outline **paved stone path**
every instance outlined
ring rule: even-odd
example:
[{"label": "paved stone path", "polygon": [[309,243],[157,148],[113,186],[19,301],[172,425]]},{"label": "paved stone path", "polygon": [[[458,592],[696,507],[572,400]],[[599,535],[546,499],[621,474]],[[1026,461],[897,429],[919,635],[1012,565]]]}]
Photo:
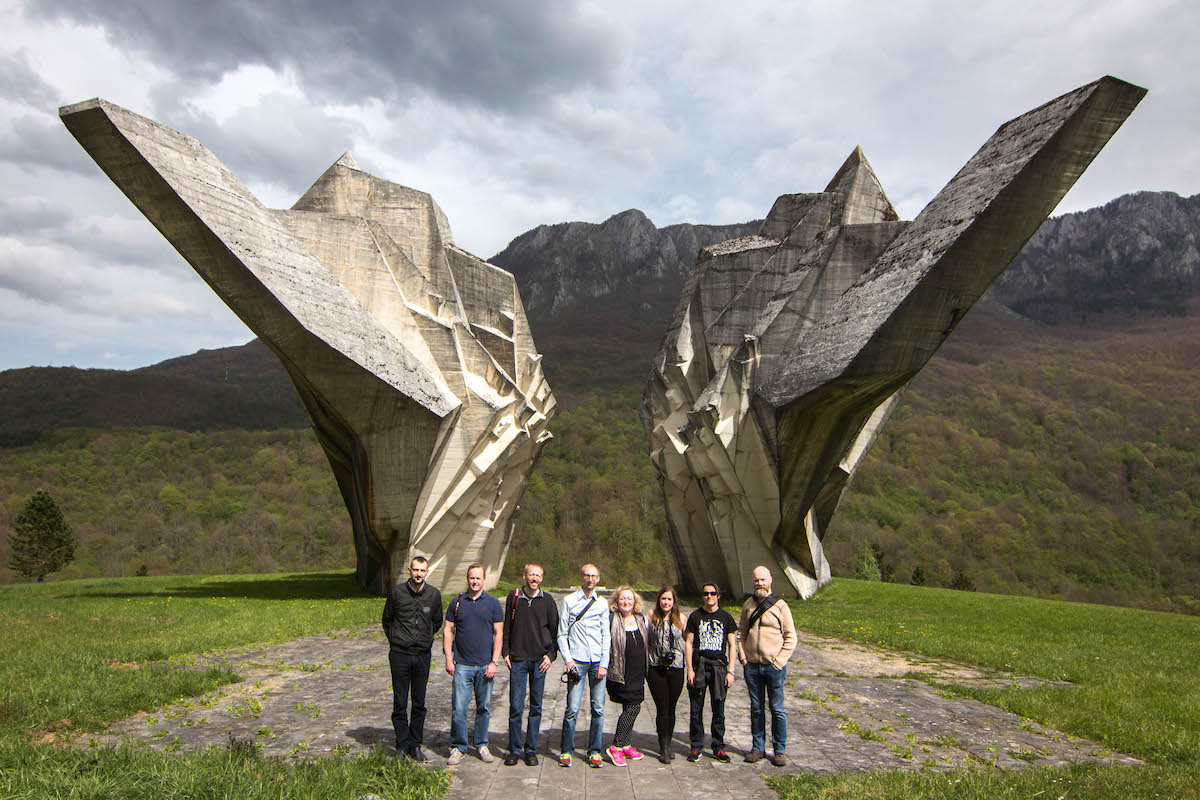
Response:
[{"label": "paved stone path", "polygon": [[[520,794],[534,798],[578,798],[582,800],[661,800],[681,798],[775,798],[761,778],[773,774],[927,768],[948,769],[970,764],[1008,769],[1086,761],[1138,763],[1135,759],[1106,751],[1092,742],[1067,736],[977,701],[957,697],[905,675],[920,672],[940,682],[967,685],[1035,684],[1039,681],[854,644],[803,633],[787,679],[789,765],[777,769],[765,761],[749,766],[740,760],[750,744],[748,700],[740,675],[727,700],[727,745],[735,762],[721,765],[707,754],[697,763],[686,762],[687,694],[680,696],[675,760],[664,766],[655,759],[654,706],[649,696],[637,721],[633,743],[649,755],[625,768],[590,769],[579,759],[567,770],[555,762],[565,696],[560,663],[553,665],[547,681],[540,746],[543,756],[538,767],[500,765],[507,741],[508,677],[503,666],[495,681],[490,736],[495,763],[487,766],[471,754],[453,770],[450,798],[506,798]],[[222,652],[200,659],[200,664],[228,664],[244,681],[119,723],[97,738],[103,743],[131,739],[167,751],[190,750],[237,740],[257,742],[266,754],[289,758],[347,755],[379,743],[391,744],[391,693],[386,642],[377,628],[300,639],[276,646]],[[427,702],[426,749],[434,766],[444,766],[449,746],[450,678],[441,667],[440,645],[436,649]],[[612,734],[619,708],[609,702],[605,717],[605,734]],[[577,729],[577,748],[582,752],[587,726],[586,703]]]}]

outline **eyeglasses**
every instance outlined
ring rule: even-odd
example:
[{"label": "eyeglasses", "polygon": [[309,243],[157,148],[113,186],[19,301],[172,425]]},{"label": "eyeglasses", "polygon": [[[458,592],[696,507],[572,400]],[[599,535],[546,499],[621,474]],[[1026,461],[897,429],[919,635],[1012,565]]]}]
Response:
[{"label": "eyeglasses", "polygon": [[705,591],[700,594],[703,596],[719,596],[719,592],[711,591]]}]

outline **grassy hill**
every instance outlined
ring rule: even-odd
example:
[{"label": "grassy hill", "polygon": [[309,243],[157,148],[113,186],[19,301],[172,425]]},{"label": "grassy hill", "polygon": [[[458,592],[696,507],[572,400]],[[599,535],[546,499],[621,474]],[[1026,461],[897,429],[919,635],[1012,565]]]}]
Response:
[{"label": "grassy hill", "polygon": [[[857,477],[825,540],[835,575],[853,575],[856,557],[873,543],[881,552],[885,575],[905,584],[919,565],[930,585],[947,586],[960,571],[981,590],[1194,611],[1200,590],[1200,377],[1200,327],[1193,316],[1071,327],[1037,325],[981,308],[973,311],[913,384]],[[34,443],[0,450],[0,581],[6,580],[7,527],[25,499],[40,486],[52,491],[81,537],[79,556],[63,577],[132,575],[144,564],[151,574],[337,567],[353,563],[349,524],[323,455],[308,428],[184,430],[180,427],[52,429]],[[572,574],[583,560],[596,560],[606,572],[647,585],[673,581],[662,506],[638,416],[644,364],[655,345],[644,329],[631,325],[601,339],[566,325],[537,330],[553,387],[564,403],[551,428],[555,436],[529,485],[509,559],[509,577],[533,557],[545,564],[549,574]],[[270,403],[295,402],[282,380],[268,394]],[[225,367],[207,353],[200,380]],[[157,372],[190,371],[193,365],[182,359]]]}]

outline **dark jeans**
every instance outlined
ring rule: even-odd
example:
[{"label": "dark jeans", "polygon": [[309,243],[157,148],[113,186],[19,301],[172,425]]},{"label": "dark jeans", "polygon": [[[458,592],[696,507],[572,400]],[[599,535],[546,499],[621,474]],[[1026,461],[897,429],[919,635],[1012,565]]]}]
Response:
[{"label": "dark jeans", "polygon": [[744,668],[745,682],[749,692],[752,741],[752,750],[765,753],[765,734],[766,722],[764,705],[769,707],[772,724],[772,745],[774,753],[785,753],[787,734],[787,721],[784,700],[784,688],[786,677],[786,668],[776,670],[772,664],[747,663]]},{"label": "dark jeans", "polygon": [[650,666],[647,675],[647,682],[651,696],[656,706],[656,728],[659,741],[672,739],[676,723],[676,706],[685,681],[685,670],[681,668],[672,668],[656,666]]},{"label": "dark jeans", "polygon": [[703,712],[705,693],[709,693],[711,700],[711,744],[714,752],[724,750],[725,716],[725,697],[718,697],[718,689],[710,683],[703,688],[697,689],[689,686],[690,712],[689,738],[692,749],[703,749],[704,736],[703,723]]},{"label": "dark jeans", "polygon": [[[425,699],[430,670],[431,657],[429,653],[409,654],[392,650],[388,653],[394,697],[392,720],[396,738],[396,752],[403,755],[423,743],[423,732],[426,713]],[[411,716],[407,713],[410,693],[412,702]]]},{"label": "dark jeans", "polygon": [[[524,661],[511,660],[510,684],[509,745],[510,752],[518,754],[536,753],[539,735],[546,673],[540,672],[538,668],[541,663],[541,659]],[[526,737],[522,735],[522,718],[525,702],[527,684],[529,697],[528,731]]]}]

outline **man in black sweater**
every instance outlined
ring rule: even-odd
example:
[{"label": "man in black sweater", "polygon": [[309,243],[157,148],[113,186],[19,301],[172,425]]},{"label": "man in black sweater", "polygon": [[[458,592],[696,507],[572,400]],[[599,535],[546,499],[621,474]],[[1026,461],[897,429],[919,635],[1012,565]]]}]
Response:
[{"label": "man in black sweater", "polygon": [[[553,598],[539,589],[544,572],[540,564],[532,563],[525,566],[523,587],[508,594],[506,600],[502,652],[506,666],[510,669],[509,699],[510,703],[509,724],[510,750],[504,761],[506,766],[514,766],[522,757],[528,766],[538,765],[537,749],[546,672],[557,655],[558,608]],[[523,737],[522,722],[527,686],[529,695],[528,733]]]},{"label": "man in black sweater", "polygon": [[[426,583],[428,560],[417,555],[410,563],[408,580],[393,586],[386,600],[382,617],[382,625],[390,644],[389,660],[394,696],[392,721],[395,732],[397,756],[406,756],[416,761],[425,761],[426,757],[422,751],[426,689],[430,673],[431,650],[435,634],[440,632],[443,622],[441,594],[438,589]],[[412,702],[411,718],[407,710],[410,693]]]}]

